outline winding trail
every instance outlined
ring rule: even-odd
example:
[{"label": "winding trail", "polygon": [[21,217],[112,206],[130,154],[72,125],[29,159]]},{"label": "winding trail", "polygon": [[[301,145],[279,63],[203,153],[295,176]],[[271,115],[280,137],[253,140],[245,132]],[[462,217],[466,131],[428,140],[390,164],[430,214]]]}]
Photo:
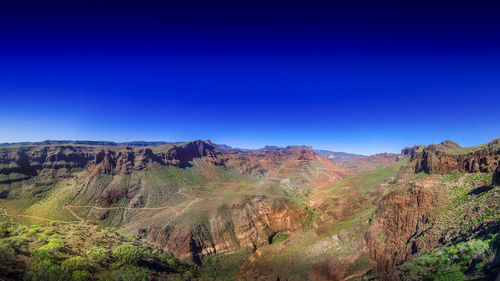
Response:
[{"label": "winding trail", "polygon": [[[188,208],[194,203],[200,200],[200,198],[190,195],[180,192],[180,190],[176,193],[178,193],[187,197],[190,197],[194,199],[186,206],[181,210],[180,214],[184,213],[184,211]],[[179,214],[175,209],[177,215]]]},{"label": "winding trail", "polygon": [[177,193],[187,197],[193,198],[183,209],[179,211],[174,208],[175,207],[170,205],[158,207],[124,207],[126,206],[118,207],[103,207],[88,205],[74,205],[68,204],[63,207],[68,210],[72,215],[76,217],[79,221],[84,222],[85,220],[76,214],[71,208],[91,208],[101,210],[115,210],[119,209],[128,210],[158,210],[169,209],[177,215],[184,213],[184,211],[190,207],[195,203],[201,199],[195,196],[184,193],[179,190]]},{"label": "winding trail", "polygon": [[35,219],[48,221],[52,221],[60,223],[68,223],[70,224],[80,222],[78,221],[66,221],[51,219],[44,218],[36,216],[28,215],[24,215],[18,214],[15,216],[31,218]]},{"label": "winding trail", "polygon": [[67,206],[69,205],[65,205],[64,208],[65,209],[78,219],[81,222],[85,222],[85,220],[79,216],[72,210]]},{"label": "winding trail", "polygon": [[[195,203],[201,199],[195,196],[184,193],[179,190],[177,193],[187,197],[191,197],[192,199],[183,209],[179,211],[172,206],[171,205],[158,207],[107,207],[103,207],[88,205],[73,205],[69,204],[62,207],[67,211],[78,220],[72,221],[67,221],[45,218],[37,216],[32,215],[28,215],[18,214],[14,216],[36,219],[47,221],[52,221],[60,223],[70,223],[68,224],[77,223],[85,223],[86,220],[73,211],[71,208],[91,208],[101,210],[115,210],[119,209],[128,210],[158,210],[169,209],[177,215],[181,214]],[[6,216],[8,216],[7,211],[1,207],[0,209],[4,212]]]}]

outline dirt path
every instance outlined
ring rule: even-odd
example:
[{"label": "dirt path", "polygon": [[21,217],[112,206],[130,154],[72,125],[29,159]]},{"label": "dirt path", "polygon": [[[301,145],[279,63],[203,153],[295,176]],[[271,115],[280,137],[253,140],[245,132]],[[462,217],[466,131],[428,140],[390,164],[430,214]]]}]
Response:
[{"label": "dirt path", "polygon": [[[71,208],[91,208],[101,210],[114,210],[118,209],[131,210],[158,210],[169,209],[177,215],[184,213],[185,210],[192,206],[196,202],[200,200],[200,198],[184,193],[179,190],[178,193],[187,197],[193,198],[183,209],[179,211],[174,208],[174,206],[150,207],[139,207],[141,208],[133,207],[102,207],[87,205],[73,205],[69,204],[62,207],[78,220],[74,221],[65,221],[46,218],[30,215],[26,215],[18,214],[15,216],[29,218],[47,221],[52,221],[60,223],[84,223],[86,219],[84,219],[74,212]],[[8,215],[6,209],[0,208],[4,212],[7,217]]]},{"label": "dirt path", "polygon": [[72,210],[67,206],[69,205],[65,205],[64,208],[65,209],[69,212],[81,222],[85,222],[85,220],[79,216]]},{"label": "dirt path", "polygon": [[184,193],[179,190],[177,193],[187,197],[191,197],[193,199],[180,211],[176,210],[172,205],[157,207],[103,207],[88,205],[73,205],[69,204],[64,206],[68,211],[80,221],[84,222],[85,220],[76,214],[71,208],[91,208],[101,210],[115,210],[119,209],[128,210],[158,210],[169,209],[177,215],[184,213],[185,210],[192,206],[196,202],[200,200],[200,198]]},{"label": "dirt path", "polygon": [[48,221],[52,221],[60,223],[67,223],[71,224],[79,222],[80,221],[66,221],[51,219],[44,218],[36,216],[29,215],[25,215],[17,214],[16,216],[20,217],[24,217],[36,219],[41,220]]},{"label": "dirt path", "polygon": [[102,207],[87,205],[66,205],[65,207],[84,208],[90,208],[102,210],[114,210],[118,209],[133,210],[158,210],[170,208],[173,206],[154,207]]},{"label": "dirt path", "polygon": [[[32,215],[28,215],[16,214],[17,215],[12,215],[15,216],[29,218],[41,220],[48,221],[52,221],[60,223],[75,223],[79,221],[65,221],[53,219],[50,219],[37,216]],[[11,221],[13,217],[9,217],[9,216],[6,210],[2,208],[0,208],[6,216],[10,218]],[[83,221],[80,217],[79,219],[82,221]]]}]

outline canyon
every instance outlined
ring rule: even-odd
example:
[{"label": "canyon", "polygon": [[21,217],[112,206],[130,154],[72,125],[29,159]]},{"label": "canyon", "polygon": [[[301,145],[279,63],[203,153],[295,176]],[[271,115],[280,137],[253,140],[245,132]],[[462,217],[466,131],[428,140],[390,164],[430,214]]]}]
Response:
[{"label": "canyon", "polygon": [[[52,221],[74,225],[92,225],[105,228],[113,228],[126,235],[171,255],[193,267],[199,279],[210,265],[217,269],[233,263],[234,268],[207,273],[203,278],[249,280],[422,280],[444,275],[452,266],[448,264],[442,272],[428,266],[416,273],[412,262],[422,256],[455,244],[480,239],[491,241],[500,230],[499,206],[500,160],[500,138],[487,144],[465,148],[451,141],[429,146],[419,145],[402,149],[401,154],[385,153],[368,156],[317,151],[307,146],[270,147],[254,150],[235,149],[203,140],[181,143],[153,142],[132,142],[126,143],[53,141],[0,145],[0,206],[10,218],[24,225]],[[470,278],[491,278],[498,273],[498,251],[492,248],[488,253],[488,261],[477,271],[472,266],[480,261],[475,258],[463,269]]]}]

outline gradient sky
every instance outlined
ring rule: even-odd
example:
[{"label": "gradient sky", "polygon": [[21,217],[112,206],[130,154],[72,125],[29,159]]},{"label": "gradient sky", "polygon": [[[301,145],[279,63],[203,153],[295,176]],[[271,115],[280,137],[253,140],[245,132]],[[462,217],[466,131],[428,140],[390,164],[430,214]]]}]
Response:
[{"label": "gradient sky", "polygon": [[0,7],[0,142],[35,141],[50,139],[106,140],[117,141],[144,140],[178,141],[204,139],[237,147],[254,148],[270,145],[305,144],[316,148],[367,154],[382,152],[398,152],[405,145],[437,143],[449,138],[464,146],[482,144],[500,136],[500,9],[477,1],[455,1],[432,6],[424,1],[350,1],[352,5],[326,5],[305,1],[290,1],[265,4],[253,0],[248,6],[244,1],[222,2],[204,2],[182,1],[183,6],[141,1],[131,4],[124,1],[97,2],[25,4],[21,1],[3,1]]}]

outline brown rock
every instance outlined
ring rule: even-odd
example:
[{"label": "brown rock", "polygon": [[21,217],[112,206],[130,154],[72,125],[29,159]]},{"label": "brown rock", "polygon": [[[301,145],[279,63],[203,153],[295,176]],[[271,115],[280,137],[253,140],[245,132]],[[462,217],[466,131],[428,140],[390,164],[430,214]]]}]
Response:
[{"label": "brown rock", "polygon": [[500,166],[498,166],[493,174],[492,184],[495,186],[498,185],[500,185]]},{"label": "brown rock", "polygon": [[418,152],[417,146],[411,149],[404,149],[402,153],[407,153],[411,155],[411,160],[415,162],[415,172],[425,172],[431,174],[444,174],[454,172],[466,172],[470,173],[481,172],[492,172],[497,167],[500,162],[500,140],[496,139],[488,144],[483,148],[467,153],[459,153],[460,147],[456,143],[449,141],[445,141],[438,145],[431,145],[422,149],[422,152]]}]

